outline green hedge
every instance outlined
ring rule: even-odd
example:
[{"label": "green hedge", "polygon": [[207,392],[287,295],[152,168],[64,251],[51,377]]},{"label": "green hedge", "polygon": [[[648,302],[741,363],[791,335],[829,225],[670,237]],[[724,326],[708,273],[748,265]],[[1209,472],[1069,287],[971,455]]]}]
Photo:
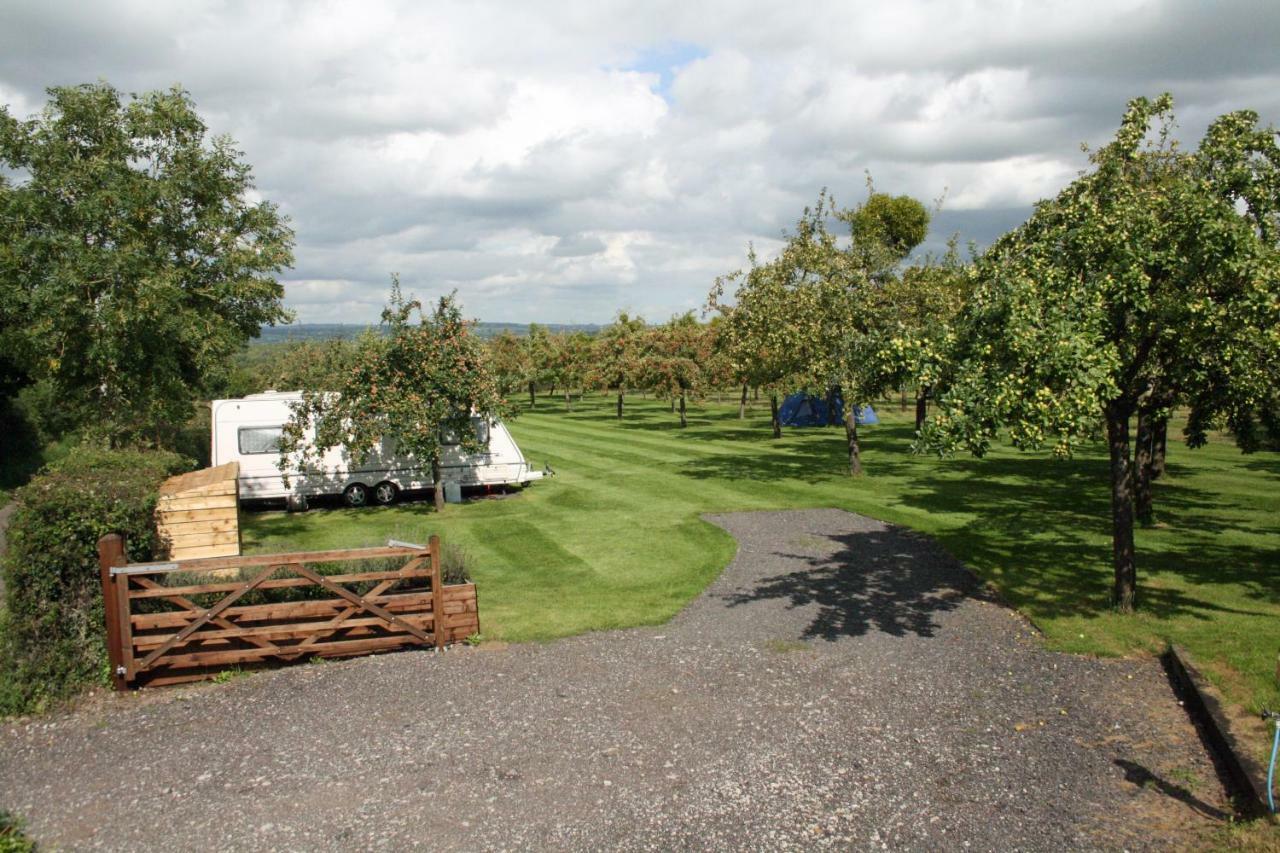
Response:
[{"label": "green hedge", "polygon": [[189,460],[169,452],[109,451],[81,447],[48,468],[16,493],[17,506],[8,531],[8,549],[4,558],[5,608],[0,614],[0,715],[36,712],[86,686],[106,681],[105,631],[96,544],[101,534],[124,532],[130,560],[150,560],[156,541],[152,522],[158,486],[166,477],[191,468]]}]

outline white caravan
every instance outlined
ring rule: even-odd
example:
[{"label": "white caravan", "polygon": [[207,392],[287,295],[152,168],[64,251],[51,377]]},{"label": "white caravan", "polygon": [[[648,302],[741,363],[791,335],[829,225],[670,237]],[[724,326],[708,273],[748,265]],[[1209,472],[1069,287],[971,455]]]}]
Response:
[{"label": "white caravan", "polygon": [[[301,392],[267,392],[238,399],[215,400],[212,404],[211,458],[213,466],[238,461],[240,499],[286,499],[293,508],[304,508],[307,496],[341,494],[348,505],[391,504],[402,490],[431,488],[432,484],[430,465],[396,453],[390,439],[357,466],[344,446],[332,449],[304,473],[290,469],[288,487],[278,465],[282,428],[292,415],[291,404],[301,401]],[[472,424],[485,452],[468,454],[457,444],[445,444],[440,475],[445,485],[472,486],[523,485],[543,477],[545,472],[533,470],[502,421],[473,417]]]}]

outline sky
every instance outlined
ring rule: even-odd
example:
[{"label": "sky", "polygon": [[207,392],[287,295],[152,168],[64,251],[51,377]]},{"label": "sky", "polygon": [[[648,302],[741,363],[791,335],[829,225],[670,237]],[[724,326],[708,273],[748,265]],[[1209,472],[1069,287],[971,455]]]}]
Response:
[{"label": "sky", "polygon": [[1245,107],[1280,125],[1280,2],[1111,1],[1107,2],[750,2],[335,2],[6,2],[0,5],[0,101],[20,117],[42,108],[45,87],[104,80],[129,93],[182,85],[214,133],[230,134],[253,168],[257,194],[288,214],[296,233],[296,265],[283,275],[286,303],[302,322],[375,323],[396,272],[406,290],[426,299],[456,290],[466,315],[487,321],[600,323],[624,309],[656,322],[703,306],[715,277],[744,266],[749,245],[767,259],[805,207],[826,187],[844,207],[865,199],[868,173],[879,191],[940,203],[924,250],[940,248],[951,234],[982,246],[1026,218],[1034,201],[1052,196],[1088,166],[1082,144],[1097,146],[1110,139],[1130,97],[1174,94],[1181,139],[1194,145],[1215,116]]}]

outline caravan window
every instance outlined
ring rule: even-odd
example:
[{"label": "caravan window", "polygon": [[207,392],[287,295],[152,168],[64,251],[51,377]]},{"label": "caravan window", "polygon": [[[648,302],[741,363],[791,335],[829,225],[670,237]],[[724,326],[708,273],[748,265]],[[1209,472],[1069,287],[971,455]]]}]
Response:
[{"label": "caravan window", "polygon": [[[471,417],[471,424],[477,440],[482,447],[487,447],[490,439],[490,426],[487,419],[480,417]],[[458,437],[453,431],[444,428],[441,432],[442,445],[451,446],[460,444]]]},{"label": "caravan window", "polygon": [[239,452],[244,455],[255,454],[278,453],[282,432],[282,427],[241,427],[238,431],[238,440]]}]

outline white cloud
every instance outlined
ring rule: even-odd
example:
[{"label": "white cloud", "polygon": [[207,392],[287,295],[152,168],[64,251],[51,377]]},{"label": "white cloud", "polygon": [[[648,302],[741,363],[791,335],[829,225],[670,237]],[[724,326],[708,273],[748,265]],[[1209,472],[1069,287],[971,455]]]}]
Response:
[{"label": "white cloud", "polygon": [[45,86],[106,78],[126,92],[185,85],[214,131],[232,133],[253,165],[258,191],[294,217],[298,266],[287,278],[286,299],[304,321],[375,321],[392,271],[424,299],[456,288],[469,314],[493,320],[599,321],[626,307],[656,319],[701,305],[714,276],[743,264],[748,241],[765,254],[823,186],[848,205],[862,198],[867,169],[880,189],[930,200],[948,191],[932,242],[947,228],[986,241],[1085,167],[1078,143],[1106,140],[1131,96],[1174,90],[1185,135],[1193,139],[1216,114],[1248,105],[1280,121],[1280,10],[1270,0],[1204,5],[1188,0],[1046,3],[832,2],[805,8],[761,2],[558,3],[234,2],[72,4],[45,0],[0,8],[0,100],[21,116],[40,108]]}]

